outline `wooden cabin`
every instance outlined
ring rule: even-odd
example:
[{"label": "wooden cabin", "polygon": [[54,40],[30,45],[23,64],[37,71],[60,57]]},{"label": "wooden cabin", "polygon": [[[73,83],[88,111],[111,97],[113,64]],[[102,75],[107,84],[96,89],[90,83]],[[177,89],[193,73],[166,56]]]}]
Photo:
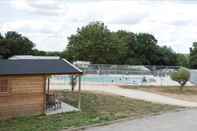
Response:
[{"label": "wooden cabin", "polygon": [[82,75],[82,72],[76,67],[67,61],[63,59],[58,59],[48,60],[50,59],[42,60],[30,60],[0,60],[0,119],[4,119],[22,116],[36,115],[45,113],[46,109],[46,95],[47,85],[46,83],[48,78],[52,75]]}]

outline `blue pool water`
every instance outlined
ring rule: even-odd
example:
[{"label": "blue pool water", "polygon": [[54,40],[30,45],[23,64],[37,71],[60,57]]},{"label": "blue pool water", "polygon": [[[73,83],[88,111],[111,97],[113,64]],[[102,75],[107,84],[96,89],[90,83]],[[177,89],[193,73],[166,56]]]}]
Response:
[{"label": "blue pool water", "polygon": [[[85,83],[93,83],[97,84],[95,83],[102,84],[137,84],[137,85],[142,83],[143,77],[145,76],[141,75],[138,75],[134,76],[136,75],[131,76],[125,75],[85,75],[83,76],[82,77],[82,82]],[[57,82],[60,81],[65,83],[69,83],[70,79],[68,76],[56,76],[51,79]]]},{"label": "blue pool water", "polygon": [[82,78],[83,81],[97,83],[109,83],[107,84],[111,83],[114,84],[112,83],[121,84],[127,84],[131,82],[137,83],[141,83],[142,79],[143,78],[137,77],[132,77],[132,80],[130,77],[121,75],[115,75],[117,76],[109,75],[97,75],[95,76],[86,76]]}]

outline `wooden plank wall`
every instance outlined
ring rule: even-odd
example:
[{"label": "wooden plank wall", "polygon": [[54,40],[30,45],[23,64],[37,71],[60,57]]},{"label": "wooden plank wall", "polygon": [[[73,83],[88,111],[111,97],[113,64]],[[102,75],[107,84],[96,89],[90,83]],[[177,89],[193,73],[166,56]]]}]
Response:
[{"label": "wooden plank wall", "polygon": [[[21,116],[34,115],[43,113],[44,103],[44,83],[45,77],[41,76],[17,76],[15,77],[7,77],[8,79],[8,85],[10,90],[9,94],[0,96],[0,119],[4,119],[14,117]],[[1,76],[0,79],[2,79]]]}]

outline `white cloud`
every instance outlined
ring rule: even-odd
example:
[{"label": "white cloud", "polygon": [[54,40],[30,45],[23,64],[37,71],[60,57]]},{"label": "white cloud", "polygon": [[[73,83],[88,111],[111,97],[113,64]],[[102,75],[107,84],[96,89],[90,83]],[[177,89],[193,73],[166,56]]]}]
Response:
[{"label": "white cloud", "polygon": [[[154,34],[158,40],[158,44],[171,46],[175,51],[180,52],[189,52],[189,47],[191,47],[192,42],[196,40],[197,31],[193,30],[197,28],[197,14],[195,13],[197,10],[197,2],[175,1],[163,1],[165,2],[157,1],[149,1],[145,0],[137,1],[105,1],[101,0],[97,1],[88,0],[84,1],[75,1],[67,0],[69,1],[59,0],[13,0],[9,3],[11,3],[12,11],[15,11],[15,20],[11,21],[6,21],[0,24],[0,30],[4,32],[10,30],[15,30],[26,35],[36,43],[38,48],[45,50],[63,50],[67,42],[66,38],[71,34],[76,32],[77,27],[80,27],[85,25],[92,21],[103,21],[112,31],[123,29],[128,31],[137,32],[145,32]],[[3,14],[0,14],[0,17],[10,17]],[[5,10],[0,10],[1,12],[5,12]]]},{"label": "white cloud", "polygon": [[61,0],[13,0],[15,1],[11,1],[11,5],[17,9],[20,10],[26,11],[37,14],[37,15],[50,16],[60,15],[60,14],[65,12],[67,8],[66,7],[66,3]]},{"label": "white cloud", "polygon": [[38,20],[35,21],[31,20],[22,20],[18,21],[9,22],[2,24],[1,29],[4,32],[11,30],[20,30],[22,32],[28,33],[28,32],[32,33],[36,32],[40,33],[38,32],[45,33],[52,33],[58,31],[59,27],[54,25],[53,22]]}]

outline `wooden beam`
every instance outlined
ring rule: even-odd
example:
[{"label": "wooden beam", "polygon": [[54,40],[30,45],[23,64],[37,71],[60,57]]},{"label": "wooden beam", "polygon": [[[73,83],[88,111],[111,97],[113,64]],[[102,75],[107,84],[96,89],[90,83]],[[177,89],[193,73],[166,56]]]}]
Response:
[{"label": "wooden beam", "polygon": [[81,76],[79,76],[78,90],[78,109],[81,110]]},{"label": "wooden beam", "polygon": [[8,77],[12,76],[10,77],[23,76],[39,76],[43,75],[41,76],[48,75],[48,76],[55,75],[83,75],[83,72],[72,72],[70,73],[44,73],[30,74],[0,74],[0,77]]},{"label": "wooden beam", "polygon": [[49,93],[50,87],[50,77],[48,77],[48,81],[47,92],[49,95],[50,91]]},{"label": "wooden beam", "polygon": [[47,112],[46,111],[46,106],[47,108],[46,103],[46,85],[47,77],[45,76],[42,78],[44,79],[43,86],[44,90],[43,88],[43,95],[44,99],[42,100],[44,100],[43,105],[44,103],[43,108],[43,113]]}]

